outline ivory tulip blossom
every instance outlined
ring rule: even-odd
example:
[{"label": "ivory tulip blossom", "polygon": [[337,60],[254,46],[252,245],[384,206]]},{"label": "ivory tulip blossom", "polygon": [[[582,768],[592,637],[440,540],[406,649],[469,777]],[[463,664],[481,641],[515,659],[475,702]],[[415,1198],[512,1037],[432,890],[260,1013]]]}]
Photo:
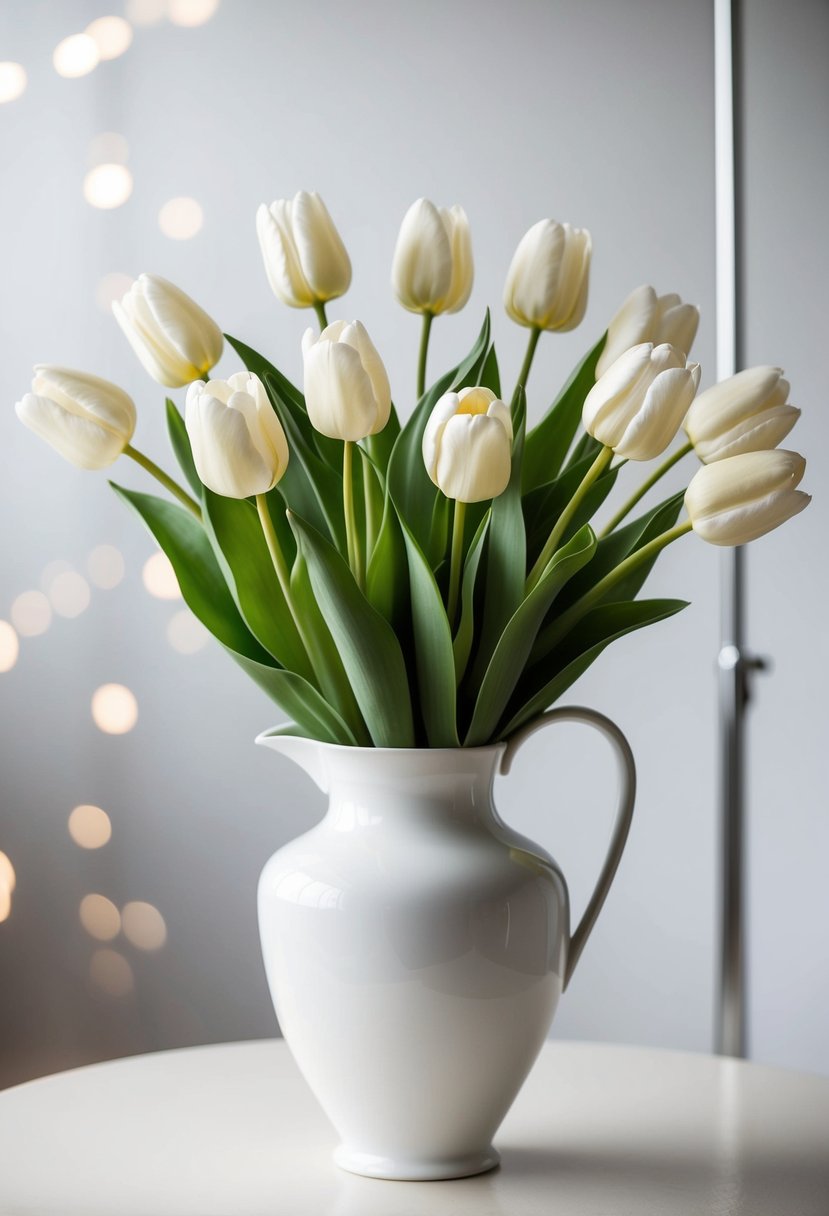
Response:
[{"label": "ivory tulip blossom", "polygon": [[303,336],[304,384],[307,410],[312,425],[321,433],[331,438],[354,442],[381,431],[388,421],[391,407],[391,391],[385,367],[364,326],[358,321],[349,322],[338,320],[327,326],[318,337],[310,327]]},{"label": "ivory tulip blossom", "polygon": [[172,283],[157,275],[142,274],[120,301],[113,302],[112,309],[117,321],[147,372],[159,383],[168,387],[180,387],[206,375],[219,360],[223,347],[223,336],[217,324],[187,295]]},{"label": "ivory tulip blossom", "polygon": [[507,275],[504,294],[504,306],[509,316],[521,326],[550,331],[570,331],[581,322],[586,309],[592,243],[589,231],[544,218],[530,228],[518,245]]},{"label": "ivory tulip blossom", "polygon": [[690,407],[684,423],[684,428],[700,459],[707,464],[741,453],[776,448],[789,433],[800,416],[801,410],[787,403],[789,384],[783,377],[782,369],[771,366],[758,366],[740,372],[708,389],[697,397]]},{"label": "ivory tulip blossom", "polygon": [[436,403],[425,429],[422,444],[423,459],[430,478],[447,497],[463,503],[470,503],[492,499],[505,491],[510,478],[513,431],[510,409],[489,389],[480,386],[462,389],[459,393],[448,392]]},{"label": "ivory tulip blossom", "polygon": [[596,367],[596,378],[600,378],[625,351],[644,342],[650,342],[656,345],[667,343],[681,350],[687,358],[696,335],[699,321],[699,310],[693,304],[683,303],[679,295],[672,293],[659,296],[652,286],[644,285],[634,290],[626,299],[610,322],[607,340]]},{"label": "ivory tulip blossom", "polygon": [[702,466],[691,480],[685,495],[685,505],[695,532],[709,543],[724,546],[735,546],[745,544],[769,532],[804,509],[812,497],[797,489],[805,470],[806,462],[800,454],[784,450],[768,450],[737,454]]},{"label": "ivory tulip blossom", "polygon": [[309,308],[341,296],[347,291],[351,281],[351,263],[346,249],[322,199],[314,192],[300,191],[292,200],[284,199],[275,200],[270,206],[263,204],[257,209],[256,228],[268,280],[274,293],[282,303],[295,308]]},{"label": "ivory tulip blossom", "polygon": [[185,420],[197,471],[202,482],[215,493],[231,498],[242,499],[266,493],[277,484],[285,472],[289,458],[289,449],[283,428],[258,377],[243,370],[226,380],[195,381],[189,386],[186,399]]},{"label": "ivory tulip blossom", "polygon": [[584,403],[582,420],[586,431],[621,457],[638,461],[650,460],[662,453],[672,441],[694,397],[699,382],[700,370],[698,363],[686,366],[684,353],[669,344],[642,343],[624,353],[593,386]]},{"label": "ivory tulip blossom", "polygon": [[470,229],[465,211],[458,205],[440,209],[424,197],[410,207],[402,222],[393,258],[392,285],[399,302],[410,311],[435,315],[458,312],[468,301],[472,289],[474,273]]},{"label": "ivory tulip blossom", "polygon": [[56,366],[36,365],[32,388],[15,407],[17,415],[24,424],[47,442],[66,459],[81,469],[98,469],[108,467],[121,455],[132,439],[136,424],[136,407],[126,392],[108,381],[92,375]]}]

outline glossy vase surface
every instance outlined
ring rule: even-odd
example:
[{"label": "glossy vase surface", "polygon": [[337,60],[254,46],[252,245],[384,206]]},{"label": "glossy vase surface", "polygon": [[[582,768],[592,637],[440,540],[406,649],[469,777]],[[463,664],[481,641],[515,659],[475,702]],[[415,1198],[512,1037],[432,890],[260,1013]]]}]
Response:
[{"label": "glossy vase surface", "polygon": [[491,797],[495,772],[507,769],[519,741],[472,749],[422,750],[348,748],[277,734],[257,740],[297,761],[329,796],[328,812],[319,824],[278,851],[266,865],[259,884],[259,919],[266,972],[280,1027],[303,1074],[342,1138],[335,1160],[346,1169],[376,1177],[421,1180],[468,1176],[499,1163],[491,1140],[532,1065],[549,1030],[559,997],[612,879],[630,819],[633,777],[629,751],[616,727],[587,710],[547,714],[581,716],[618,742],[626,778],[614,842],[594,898],[576,934],[570,937],[568,887],[551,856],[501,821]]}]

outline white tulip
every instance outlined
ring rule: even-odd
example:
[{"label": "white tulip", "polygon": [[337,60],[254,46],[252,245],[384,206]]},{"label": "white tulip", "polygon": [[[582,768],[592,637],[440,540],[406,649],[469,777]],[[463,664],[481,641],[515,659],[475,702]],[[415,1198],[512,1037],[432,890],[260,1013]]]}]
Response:
[{"label": "white tulip", "polygon": [[701,467],[691,481],[685,495],[685,505],[695,532],[710,543],[723,546],[743,545],[769,532],[804,509],[812,497],[797,489],[805,470],[806,462],[800,454],[784,450],[768,450],[737,454]]},{"label": "white tulip", "polygon": [[466,212],[458,204],[448,208],[439,207],[422,197],[410,207],[403,219],[393,257],[392,272],[392,285],[399,302],[410,311],[435,315],[457,312],[467,303],[471,292],[474,273],[470,232]]},{"label": "white tulip", "polygon": [[708,389],[697,397],[690,407],[683,426],[703,463],[710,463],[741,453],[775,448],[789,433],[800,416],[801,410],[786,403],[790,385],[784,378],[781,367],[757,366],[740,372]]},{"label": "white tulip", "polygon": [[157,275],[142,274],[119,302],[112,302],[113,313],[139,359],[149,374],[159,383],[168,387],[179,387],[207,374],[221,357],[223,342],[222,332],[214,321],[187,295],[173,284]]},{"label": "white tulip", "polygon": [[465,388],[458,393],[448,392],[436,403],[425,428],[422,444],[423,459],[430,478],[447,497],[463,503],[470,503],[492,499],[504,492],[510,479],[513,431],[510,409],[491,390],[480,386]]},{"label": "white tulip", "polygon": [[627,350],[644,342],[650,342],[657,345],[666,343],[678,348],[687,357],[696,335],[699,321],[699,310],[693,305],[682,302],[678,294],[672,293],[658,296],[653,286],[643,285],[633,291],[626,299],[609,324],[607,341],[596,366],[597,380]]},{"label": "white tulip", "polygon": [[283,428],[258,377],[243,370],[226,380],[195,381],[189,385],[186,398],[185,420],[197,472],[204,485],[221,496],[240,499],[266,493],[277,484],[285,472],[289,458],[289,449]]},{"label": "white tulip", "polygon": [[365,328],[360,321],[347,322],[340,319],[328,325],[318,337],[310,327],[303,336],[304,382],[307,412],[314,428],[328,437],[352,442],[380,432],[388,422],[391,406],[390,385],[384,365]]},{"label": "white tulip", "polygon": [[275,200],[269,207],[263,203],[257,210],[256,227],[268,279],[273,292],[282,303],[295,308],[308,308],[341,296],[347,291],[351,281],[351,264],[345,246],[319,194],[300,191],[293,200],[283,199]]},{"label": "white tulip", "polygon": [[698,364],[685,365],[685,356],[681,351],[667,344],[654,347],[652,343],[643,343],[625,352],[594,385],[585,399],[582,418],[586,431],[621,457],[638,461],[650,460],[662,453],[674,438],[695,394],[701,371]]},{"label": "white tulip", "polygon": [[520,242],[513,257],[507,276],[504,295],[504,306],[509,316],[521,326],[559,332],[573,330],[581,321],[586,310],[592,242],[587,229],[579,229],[545,218],[531,227]]},{"label": "white tulip", "polygon": [[132,399],[119,387],[99,377],[55,366],[36,365],[31,392],[15,405],[17,415],[24,424],[46,441],[65,458],[80,468],[97,469],[108,467],[121,455],[131,440],[136,426],[136,410]]}]

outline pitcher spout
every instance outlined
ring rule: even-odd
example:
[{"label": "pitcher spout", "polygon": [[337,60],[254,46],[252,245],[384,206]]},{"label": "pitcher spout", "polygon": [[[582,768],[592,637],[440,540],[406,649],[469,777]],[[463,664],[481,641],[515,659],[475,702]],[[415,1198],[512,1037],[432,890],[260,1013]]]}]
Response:
[{"label": "pitcher spout", "polygon": [[255,743],[267,747],[284,755],[298,764],[325,794],[329,792],[328,774],[324,754],[324,746],[318,741],[300,735],[284,733],[285,727],[277,727],[261,733],[255,738]]}]

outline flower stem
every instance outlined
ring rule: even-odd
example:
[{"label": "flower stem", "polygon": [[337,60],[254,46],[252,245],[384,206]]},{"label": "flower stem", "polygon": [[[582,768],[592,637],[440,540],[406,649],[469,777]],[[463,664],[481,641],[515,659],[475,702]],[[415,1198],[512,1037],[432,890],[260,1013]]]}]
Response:
[{"label": "flower stem", "polygon": [[325,306],[323,301],[315,301],[314,306],[314,310],[318,319],[321,333],[328,325]]},{"label": "flower stem", "polygon": [[686,520],[658,536],[627,557],[539,634],[533,653],[533,662],[545,657],[584,615],[604,598],[613,587],[638,567],[655,556],[670,543],[691,531],[693,526],[690,520]]},{"label": "flower stem", "polygon": [[513,395],[513,407],[515,404],[519,387],[523,387],[526,391],[526,386],[538,342],[542,331],[536,327],[532,327],[524,359],[518,377],[515,391]]},{"label": "flower stem", "polygon": [[290,586],[290,572],[275,530],[265,494],[260,494],[255,496],[257,511],[262,529],[280,587],[308,659],[310,670],[316,678],[316,668],[313,661],[314,649],[304,628],[302,619],[295,609]]},{"label": "flower stem", "polygon": [[361,590],[365,590],[365,582],[359,537],[354,506],[353,481],[353,456],[354,442],[345,440],[343,452],[343,505],[346,530],[348,558],[350,568]]},{"label": "flower stem", "polygon": [[379,521],[376,510],[376,501],[373,489],[374,468],[367,452],[360,448],[362,459],[363,489],[366,526],[366,568],[369,564],[379,529]]},{"label": "flower stem", "polygon": [[588,491],[609,465],[614,452],[610,447],[604,446],[586,473],[570,501],[559,517],[527,579],[525,594],[529,594],[536,586]]},{"label": "flower stem", "polygon": [[607,536],[614,530],[644,496],[669,470],[675,464],[693,449],[692,443],[688,442],[665,460],[623,505],[606,526],[600,534],[600,538]]},{"label": "flower stem", "polygon": [[421,398],[425,390],[427,357],[430,333],[433,318],[433,314],[428,311],[424,311],[423,315],[417,372],[417,400]]},{"label": "flower stem", "polygon": [[459,500],[455,500],[454,510],[450,565],[450,575],[447,606],[447,614],[451,630],[454,634],[455,622],[457,614],[463,555],[464,528],[467,504]]},{"label": "flower stem", "polygon": [[129,444],[124,449],[124,454],[128,456],[154,477],[189,511],[200,521],[202,517],[201,511],[197,503],[186,491],[147,456]]}]

